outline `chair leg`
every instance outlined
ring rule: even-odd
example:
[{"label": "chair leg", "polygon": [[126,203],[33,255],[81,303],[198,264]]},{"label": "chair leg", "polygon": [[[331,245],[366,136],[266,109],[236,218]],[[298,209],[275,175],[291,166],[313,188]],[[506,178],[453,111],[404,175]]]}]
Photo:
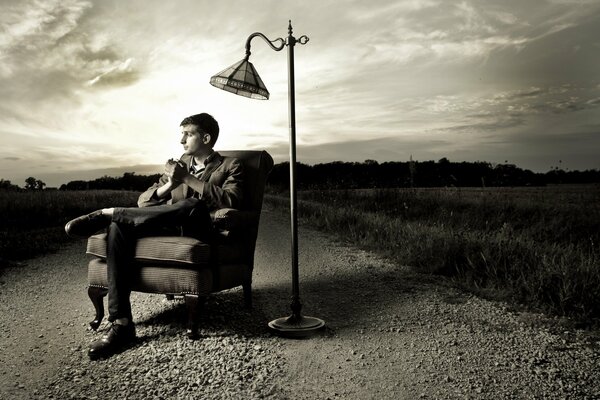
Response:
[{"label": "chair leg", "polygon": [[88,289],[88,295],[94,306],[96,312],[95,319],[89,323],[92,330],[97,330],[100,325],[102,320],[104,316],[104,307],[103,298],[107,295],[108,291],[106,288],[91,286]]},{"label": "chair leg", "polygon": [[198,320],[201,309],[206,299],[204,296],[200,296],[196,295],[186,294],[184,297],[188,312],[188,316],[187,329],[186,333],[189,339],[198,339]]},{"label": "chair leg", "polygon": [[244,301],[244,306],[247,310],[252,308],[252,292],[251,281],[249,280],[245,280],[242,285],[243,289]]}]

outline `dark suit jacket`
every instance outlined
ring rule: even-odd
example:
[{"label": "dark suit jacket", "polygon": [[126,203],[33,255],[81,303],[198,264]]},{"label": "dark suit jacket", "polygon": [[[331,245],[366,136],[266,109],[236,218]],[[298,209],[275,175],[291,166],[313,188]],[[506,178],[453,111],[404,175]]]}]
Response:
[{"label": "dark suit jacket", "polygon": [[[243,166],[237,159],[230,157],[224,157],[216,152],[214,156],[207,166],[200,179],[202,186],[198,197],[206,202],[207,207],[211,211],[224,208],[240,208],[242,202],[243,190],[242,186],[243,180]],[[191,197],[195,191],[183,183],[171,191],[170,195],[162,199],[158,199],[155,194],[157,189],[166,183],[168,179],[166,175],[162,175],[160,180],[141,194],[138,200],[138,206],[143,207],[164,204],[171,204],[186,198]],[[183,155],[180,160],[184,162],[189,170],[192,156],[188,155]]]}]

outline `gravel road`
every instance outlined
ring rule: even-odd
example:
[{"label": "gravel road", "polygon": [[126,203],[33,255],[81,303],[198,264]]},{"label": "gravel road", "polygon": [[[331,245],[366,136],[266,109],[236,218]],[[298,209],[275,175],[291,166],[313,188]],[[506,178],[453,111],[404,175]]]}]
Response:
[{"label": "gravel road", "polygon": [[105,361],[88,361],[87,344],[102,335],[86,328],[94,310],[86,295],[86,268],[85,241],[78,241],[56,253],[27,261],[23,266],[5,270],[0,277],[0,399],[337,399],[600,399],[600,335],[596,332],[574,330],[567,321],[511,310],[505,304],[477,298],[456,289],[440,277],[425,276],[329,238],[306,227],[300,226],[301,296],[305,314],[325,319],[328,327],[320,334],[308,340],[282,339],[268,333],[267,321],[288,314],[290,290],[289,224],[285,216],[268,208],[263,214],[257,247],[254,280],[254,310],[244,311],[241,290],[237,289],[211,296],[202,317],[201,340],[191,341],[184,336],[185,308],[182,300],[167,301],[162,295],[134,294],[132,300],[139,338],[134,347]]}]

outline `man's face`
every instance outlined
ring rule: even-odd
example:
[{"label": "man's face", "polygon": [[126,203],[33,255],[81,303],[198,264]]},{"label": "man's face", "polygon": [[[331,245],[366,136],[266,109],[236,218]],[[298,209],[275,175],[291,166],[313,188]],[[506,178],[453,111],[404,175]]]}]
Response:
[{"label": "man's face", "polygon": [[198,127],[195,125],[189,124],[181,126],[182,137],[180,141],[184,148],[185,154],[194,155],[200,155],[206,153],[210,148],[207,141],[211,138],[208,134],[198,131]]}]

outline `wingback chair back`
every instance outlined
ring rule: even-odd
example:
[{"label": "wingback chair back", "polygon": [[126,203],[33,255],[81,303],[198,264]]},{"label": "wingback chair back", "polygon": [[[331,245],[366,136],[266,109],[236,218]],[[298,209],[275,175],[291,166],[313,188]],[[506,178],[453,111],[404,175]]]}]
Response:
[{"label": "wingback chair back", "polygon": [[223,156],[237,158],[244,166],[244,199],[242,209],[260,212],[262,205],[265,185],[267,177],[273,166],[273,160],[267,151],[218,151]]},{"label": "wingback chair back", "polygon": [[[138,239],[132,267],[134,271],[131,286],[133,291],[167,294],[169,298],[179,295],[184,296],[188,309],[188,336],[196,337],[198,305],[208,294],[239,286],[243,286],[245,305],[251,307],[251,287],[255,248],[266,180],[273,166],[273,158],[265,151],[218,151],[224,156],[237,158],[244,165],[244,176],[243,203],[240,210],[223,209],[214,211],[215,225],[219,227],[217,222],[224,221],[226,234],[230,226],[235,232],[211,243],[204,243],[194,238],[173,236],[167,237],[145,237]],[[104,315],[103,298],[107,293],[106,246],[106,233],[91,236],[88,240],[87,253],[95,257],[88,264],[88,294],[96,310],[95,319],[89,323],[92,329],[97,329]]]},{"label": "wingback chair back", "polygon": [[244,166],[244,194],[243,203],[241,209],[256,214],[256,223],[250,231],[251,237],[255,242],[258,230],[258,221],[262,208],[265,187],[268,175],[273,166],[273,160],[267,151],[218,151],[222,156],[233,157],[241,161]]}]

